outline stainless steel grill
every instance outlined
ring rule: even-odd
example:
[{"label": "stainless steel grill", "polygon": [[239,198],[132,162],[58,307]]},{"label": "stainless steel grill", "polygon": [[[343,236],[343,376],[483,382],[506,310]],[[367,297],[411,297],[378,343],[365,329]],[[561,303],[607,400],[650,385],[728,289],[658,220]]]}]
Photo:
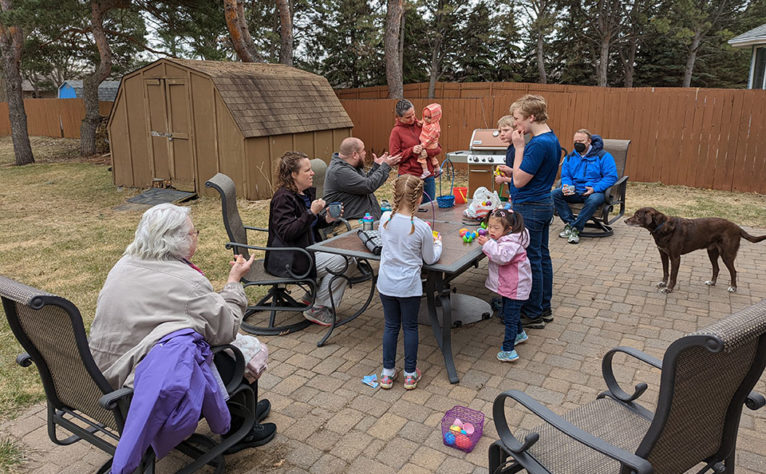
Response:
[{"label": "stainless steel grill", "polygon": [[469,149],[450,152],[445,155],[454,163],[464,163],[468,165],[469,181],[469,198],[477,188],[483,186],[491,191],[495,190],[494,169],[496,165],[505,164],[505,156],[508,145],[500,140],[498,129],[475,129],[472,134]]}]

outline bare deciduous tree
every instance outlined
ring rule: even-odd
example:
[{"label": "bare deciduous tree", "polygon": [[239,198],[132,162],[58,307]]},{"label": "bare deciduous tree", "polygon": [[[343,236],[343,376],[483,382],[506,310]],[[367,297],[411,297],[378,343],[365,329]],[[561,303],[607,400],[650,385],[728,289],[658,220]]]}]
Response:
[{"label": "bare deciduous tree", "polygon": [[293,66],[293,27],[291,10],[289,0],[277,0],[277,6],[279,14],[280,24],[280,36],[281,40],[280,57],[280,63],[290,66]]},{"label": "bare deciduous tree", "polygon": [[[0,51],[2,55],[2,64],[7,96],[12,138],[14,149],[16,165],[23,165],[33,163],[34,159],[27,129],[27,119],[24,107],[20,66],[24,37],[22,28],[17,25],[6,25],[0,22]],[[13,12],[13,0],[0,0],[0,7],[3,13]]]},{"label": "bare deciduous tree", "polygon": [[242,0],[224,0],[225,19],[233,47],[240,60],[244,62],[262,62],[263,58],[258,52],[249,31],[244,14],[244,6]]},{"label": "bare deciduous tree", "polygon": [[403,0],[388,0],[384,40],[386,64],[386,76],[389,93],[389,98],[403,98],[403,79],[400,42],[400,30],[404,11],[403,4]]}]

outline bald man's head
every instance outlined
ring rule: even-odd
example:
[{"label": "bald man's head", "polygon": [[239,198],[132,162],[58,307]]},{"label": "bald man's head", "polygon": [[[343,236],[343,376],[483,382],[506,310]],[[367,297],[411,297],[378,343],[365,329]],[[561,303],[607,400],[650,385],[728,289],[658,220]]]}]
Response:
[{"label": "bald man's head", "polygon": [[339,155],[344,159],[352,157],[353,153],[361,151],[364,147],[362,140],[354,137],[348,137],[343,140],[340,145],[339,150]]}]

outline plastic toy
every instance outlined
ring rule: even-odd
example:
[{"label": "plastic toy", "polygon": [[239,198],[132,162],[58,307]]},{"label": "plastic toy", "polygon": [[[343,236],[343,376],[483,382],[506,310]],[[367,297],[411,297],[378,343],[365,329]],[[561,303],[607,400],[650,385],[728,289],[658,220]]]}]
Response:
[{"label": "plastic toy", "polygon": [[470,243],[476,238],[477,234],[474,232],[467,232],[462,236],[463,238],[464,243]]},{"label": "plastic toy", "polygon": [[466,233],[468,233],[469,232],[467,228],[462,228],[458,230],[460,237],[464,237]]},{"label": "plastic toy", "polygon": [[459,434],[461,430],[461,427],[453,424],[454,425],[450,426],[450,431]]},{"label": "plastic toy", "polygon": [[433,236],[435,239],[439,237],[439,232],[437,231],[432,231]]},{"label": "plastic toy", "polygon": [[470,423],[464,423],[463,428],[464,433],[469,436],[473,434],[475,430],[474,426]]},{"label": "plastic toy", "polygon": [[455,444],[456,439],[455,435],[451,432],[448,432],[444,434],[444,443],[447,445],[451,446]]},{"label": "plastic toy", "polygon": [[480,225],[481,228],[483,229],[487,229],[488,227],[486,222],[484,221],[482,221]]},{"label": "plastic toy", "polygon": [[460,449],[466,450],[470,448],[471,446],[471,441],[466,435],[460,434],[455,437],[455,441],[454,444]]},{"label": "plastic toy", "polygon": [[483,236],[484,236],[488,235],[488,231],[486,229],[482,228],[481,228],[479,229],[478,230],[478,235]]}]

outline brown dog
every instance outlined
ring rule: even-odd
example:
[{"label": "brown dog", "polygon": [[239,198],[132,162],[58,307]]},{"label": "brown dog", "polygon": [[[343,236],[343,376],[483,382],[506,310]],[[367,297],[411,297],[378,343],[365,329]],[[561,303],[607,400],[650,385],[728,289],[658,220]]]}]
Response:
[{"label": "brown dog", "polygon": [[[668,216],[650,207],[645,207],[636,211],[634,215],[625,221],[627,225],[643,227],[651,232],[660,253],[663,269],[663,280],[656,285],[664,293],[671,293],[675,286],[680,263],[680,256],[698,249],[707,249],[713,270],[712,279],[704,283],[710,286],[715,286],[719,271],[718,257],[721,257],[730,274],[729,292],[736,292],[736,271],[734,265],[741,237],[755,243],[766,239],[766,235],[758,237],[751,236],[737,225],[723,218],[704,218],[690,219]],[[671,265],[670,276],[667,269],[669,261]]]}]

